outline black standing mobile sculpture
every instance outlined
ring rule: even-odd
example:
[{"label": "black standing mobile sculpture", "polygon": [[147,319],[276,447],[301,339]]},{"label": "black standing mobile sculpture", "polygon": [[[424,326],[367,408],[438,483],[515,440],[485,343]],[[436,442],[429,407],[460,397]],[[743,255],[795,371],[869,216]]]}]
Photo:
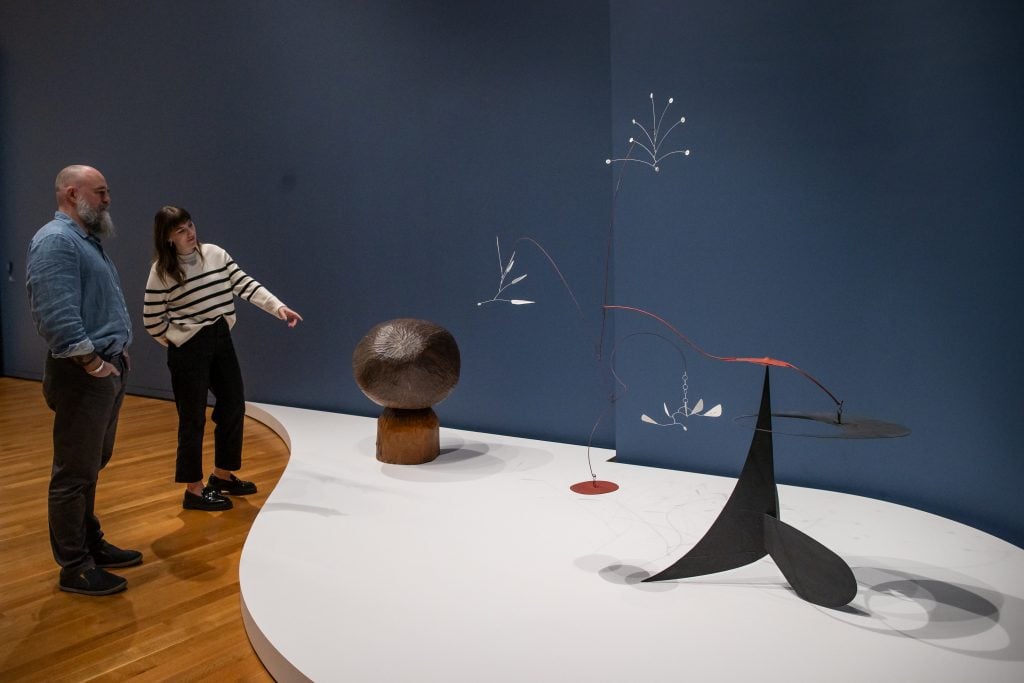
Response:
[{"label": "black standing mobile sculpture", "polygon": [[780,519],[777,487],[775,482],[769,371],[766,365],[760,406],[755,429],[746,460],[735,487],[723,509],[708,531],[694,547],[672,565],[645,580],[649,582],[687,578],[720,572],[747,565],[769,554],[798,596],[807,601],[821,606],[833,608],[845,606],[856,596],[857,585],[852,571],[843,559],[820,543]]},{"label": "black standing mobile sculpture", "polygon": [[[596,347],[597,362],[601,362],[606,316],[613,311],[636,313],[657,321],[694,350],[711,360],[759,365],[765,368],[761,399],[748,455],[734,489],[718,517],[698,543],[673,564],[643,581],[666,581],[713,574],[744,566],[770,555],[798,597],[826,608],[840,608],[850,603],[857,594],[856,578],[844,560],[824,545],[781,520],[774,467],[772,417],[810,421],[827,426],[831,433],[799,433],[795,435],[831,438],[888,438],[905,436],[910,430],[899,424],[843,414],[843,403],[822,382],[790,362],[767,357],[716,356],[703,350],[662,317],[641,308],[609,304],[610,255],[615,221],[615,203],[623,179],[620,173],[613,192],[611,221],[609,226],[600,335]],[[771,412],[770,367],[793,370],[820,388],[835,403],[835,413]],[[655,110],[653,92],[650,129],[633,119],[632,124],[641,130],[642,137],[630,137],[626,157],[606,160],[606,164],[628,162],[644,164],[657,173],[664,158],[676,155],[690,156],[690,149],[662,150],[667,136],[686,119],[682,116],[665,131],[662,126],[673,99],[669,98],[660,116]],[[519,306],[534,304],[532,300],[508,298],[506,290],[526,279],[526,275],[512,275],[516,259],[515,250],[505,263],[498,243],[499,281],[495,296],[476,305],[503,303]],[[612,482],[599,481],[593,470],[588,442],[587,457],[591,479],[570,486],[572,491],[588,495],[610,493],[619,487]],[[557,273],[582,318],[582,309],[557,264],[536,240],[522,236],[514,243],[527,242],[540,250]],[[684,372],[684,408],[668,415],[671,423],[663,425],[644,415],[640,418],[646,423],[666,426],[679,424],[676,413],[685,417],[701,414],[700,409],[688,410],[685,397],[686,377]],[[617,398],[614,393],[591,432],[591,442],[596,429]],[[702,414],[712,418],[721,415],[721,405]],[[639,149],[650,158],[632,156]],[[755,417],[742,415],[738,420]]]},{"label": "black standing mobile sculpture", "polygon": [[[672,580],[712,574],[744,566],[770,555],[798,596],[811,603],[830,608],[844,607],[856,596],[857,585],[852,571],[842,558],[816,540],[781,521],[774,468],[773,417],[809,420],[834,426],[838,438],[883,438],[904,436],[910,432],[905,426],[882,421],[843,415],[843,403],[817,379],[792,363],[774,358],[718,356],[706,352],[664,319],[648,311],[628,306],[606,306],[607,309],[638,313],[655,320],[669,329],[683,342],[709,359],[765,366],[765,371],[759,410],[747,457],[734,489],[721,512],[707,532],[693,548],[669,567],[648,578],[646,582]],[[836,407],[836,413],[772,413],[770,392],[770,367],[795,371],[814,384],[832,399]]]}]

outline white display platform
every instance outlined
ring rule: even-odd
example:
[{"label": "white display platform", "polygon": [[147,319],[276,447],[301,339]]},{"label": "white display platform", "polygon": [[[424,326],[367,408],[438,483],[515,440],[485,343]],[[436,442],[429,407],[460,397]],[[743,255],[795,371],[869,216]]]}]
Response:
[{"label": "white display platform", "polygon": [[[859,593],[848,611],[819,608],[796,597],[770,558],[723,574],[663,583],[638,583],[684,554],[710,526],[735,484],[733,479],[605,462],[611,451],[593,451],[597,475],[621,485],[617,493],[581,497],[567,487],[589,476],[583,447],[441,429],[442,455],[432,463],[416,466],[387,465],[375,460],[375,419],[250,403],[249,414],[280,433],[292,450],[287,468],[253,524],[240,560],[240,588],[245,625],[255,650],[276,680],[424,682],[717,681],[930,681],[1024,682],[1024,550],[984,533],[929,513],[867,498],[780,485],[781,518],[844,557],[858,579]],[[784,457],[784,444],[778,438],[775,457]],[[738,474],[745,453],[734,455]]]}]

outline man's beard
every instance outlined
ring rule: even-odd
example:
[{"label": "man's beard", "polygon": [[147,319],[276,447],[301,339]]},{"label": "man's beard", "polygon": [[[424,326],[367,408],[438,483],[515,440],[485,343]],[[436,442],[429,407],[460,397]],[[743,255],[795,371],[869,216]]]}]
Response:
[{"label": "man's beard", "polygon": [[80,217],[92,234],[101,239],[114,235],[115,229],[112,219],[108,210],[98,210],[88,205],[84,199],[79,199],[76,205],[76,209]]}]

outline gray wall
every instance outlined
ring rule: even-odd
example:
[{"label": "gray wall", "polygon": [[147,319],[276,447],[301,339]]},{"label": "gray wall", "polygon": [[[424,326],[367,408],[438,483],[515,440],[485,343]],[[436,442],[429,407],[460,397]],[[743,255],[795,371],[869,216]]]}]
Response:
[{"label": "gray wall", "polygon": [[[1024,509],[1015,490],[1024,478],[1014,424],[1023,412],[1020,322],[1012,299],[1020,288],[1021,40],[1020,3],[916,2],[560,2],[214,2],[99,3],[71,14],[72,3],[12,1],[0,10],[0,261],[15,267],[1,294],[3,372],[38,378],[44,349],[31,327],[24,294],[24,254],[28,239],[53,211],[52,177],[67,162],[101,167],[111,184],[120,236],[109,244],[136,318],[134,393],[167,397],[170,387],[160,347],[144,337],[140,316],[153,212],[167,202],[189,207],[203,239],[226,247],[244,268],[307,318],[295,331],[250,307],[241,308],[235,336],[252,400],[370,415],[378,412],[351,381],[350,351],[372,324],[401,315],[428,318],[451,329],[463,349],[463,380],[437,411],[445,425],[583,443],[614,389],[609,362],[628,385],[596,437],[630,462],[736,474],[751,434],[733,418],[757,407],[761,368],[714,362],[686,349],[691,398],[725,405],[724,417],[692,422],[689,432],[645,427],[638,419],[678,400],[681,355],[645,320],[618,312],[605,317],[604,355],[597,359],[604,281],[610,277],[610,301],[655,311],[715,355],[782,357],[808,370],[846,401],[846,412],[906,423],[914,432],[905,439],[857,442],[779,436],[775,447],[782,480],[877,496],[938,512],[1024,544]],[[649,92],[688,122],[672,136],[694,153],[666,161],[660,173],[630,166],[613,207],[610,197],[618,168],[604,165],[650,115]],[[505,249],[518,236],[535,237],[556,260],[584,311],[581,319],[545,257],[529,244],[520,244],[516,271],[530,276],[511,292],[537,305],[476,307],[497,285],[496,235]],[[772,371],[776,409],[828,411],[829,399],[793,372]],[[605,245],[614,216],[613,272],[605,273]]]}]

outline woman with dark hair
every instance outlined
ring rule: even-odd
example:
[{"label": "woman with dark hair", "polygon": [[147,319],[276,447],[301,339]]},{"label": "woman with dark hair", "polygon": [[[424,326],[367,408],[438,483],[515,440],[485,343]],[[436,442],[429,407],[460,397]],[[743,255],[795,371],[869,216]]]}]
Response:
[{"label": "woman with dark hair", "polygon": [[[303,318],[239,268],[226,251],[216,245],[200,243],[190,214],[184,208],[165,206],[154,217],[154,258],[144,294],[144,322],[147,332],[167,349],[167,358],[179,420],[175,482],[186,483],[183,508],[212,511],[231,509],[232,503],[225,495],[247,495],[257,491],[255,484],[237,478],[233,473],[241,467],[244,410],[244,386],[230,331],[236,319],[233,299],[236,295],[295,327]],[[208,391],[217,399],[213,412],[215,447],[214,470],[204,486],[202,452]]]}]

